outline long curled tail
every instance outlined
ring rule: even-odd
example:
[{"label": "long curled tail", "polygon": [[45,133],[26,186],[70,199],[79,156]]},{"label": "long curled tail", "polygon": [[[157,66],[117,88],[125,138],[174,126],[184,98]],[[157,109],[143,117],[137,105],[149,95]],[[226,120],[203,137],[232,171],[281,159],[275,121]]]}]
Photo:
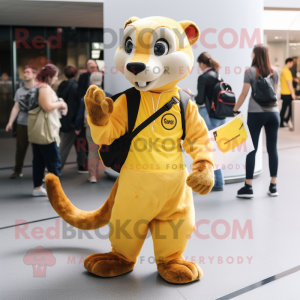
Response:
[{"label": "long curled tail", "polygon": [[112,208],[114,204],[115,196],[117,191],[118,185],[118,178],[116,181],[107,200],[105,202],[100,208],[94,211],[85,211],[81,210],[74,206],[71,202],[66,196],[61,186],[59,178],[55,174],[48,173],[45,179],[46,188],[49,200],[52,206],[59,216],[68,223],[73,226],[80,229],[91,230],[99,228],[105,226],[109,222],[111,215]]}]

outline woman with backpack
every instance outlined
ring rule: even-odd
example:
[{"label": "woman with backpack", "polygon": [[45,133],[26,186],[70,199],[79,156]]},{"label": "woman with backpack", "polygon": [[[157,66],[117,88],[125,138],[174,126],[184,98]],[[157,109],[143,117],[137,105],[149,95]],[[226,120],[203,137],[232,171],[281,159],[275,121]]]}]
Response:
[{"label": "woman with backpack", "polygon": [[[43,188],[42,183],[44,176],[45,167],[47,167],[48,172],[52,173],[59,177],[61,169],[61,161],[58,147],[60,142],[59,131],[61,125],[59,119],[61,117],[60,112],[65,115],[67,111],[67,105],[64,101],[59,101],[57,96],[51,86],[57,81],[58,71],[57,67],[51,64],[47,64],[39,73],[37,77],[38,81],[39,81],[38,88],[37,106],[42,109],[41,113],[46,113],[49,120],[52,120],[48,124],[50,127],[52,142],[45,144],[44,141],[40,143],[38,141],[43,139],[43,132],[35,132],[35,136],[31,136],[31,133],[35,127],[28,126],[29,139],[35,140],[37,142],[32,142],[33,156],[33,177],[34,185],[33,196],[47,196],[46,190]],[[40,127],[42,131],[43,120]],[[40,120],[36,119],[36,123]]]},{"label": "woman with backpack", "polygon": [[252,54],[252,63],[250,68],[245,71],[243,89],[239,98],[234,108],[235,115],[244,102],[251,86],[252,92],[249,100],[248,111],[248,120],[247,122],[255,150],[248,154],[246,160],[246,179],[245,186],[238,190],[237,197],[242,198],[254,198],[252,186],[253,175],[255,166],[255,157],[258,146],[259,137],[262,127],[265,127],[267,149],[269,157],[269,165],[271,181],[268,194],[271,196],[278,196],[276,185],[277,172],[278,166],[277,141],[278,132],[280,121],[276,94],[279,78],[279,74],[276,69],[271,67],[268,49],[265,45],[258,45],[254,47]]},{"label": "woman with backpack", "polygon": [[[208,52],[201,53],[197,59],[199,66],[202,71],[202,75],[198,76],[198,84],[197,86],[198,94],[194,97],[193,93],[188,89],[184,90],[193,97],[198,105],[200,114],[204,120],[209,130],[211,130],[224,124],[226,118],[220,119],[209,117],[208,113],[210,110],[212,104],[212,100],[214,89],[216,85],[219,81],[219,75],[218,70],[220,66],[218,62],[212,58]],[[223,191],[224,181],[222,170],[219,169],[214,171],[215,177],[215,183],[212,191]]]}]

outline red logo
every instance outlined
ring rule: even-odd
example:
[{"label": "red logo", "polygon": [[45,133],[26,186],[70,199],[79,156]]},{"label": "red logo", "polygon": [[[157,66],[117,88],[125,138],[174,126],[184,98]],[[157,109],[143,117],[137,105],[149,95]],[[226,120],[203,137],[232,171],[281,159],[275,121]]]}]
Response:
[{"label": "red logo", "polygon": [[32,265],[33,269],[33,277],[46,277],[46,270],[47,266],[53,266],[56,262],[56,258],[52,255],[52,251],[39,246],[34,249],[30,249],[24,257],[23,260],[26,265]]}]

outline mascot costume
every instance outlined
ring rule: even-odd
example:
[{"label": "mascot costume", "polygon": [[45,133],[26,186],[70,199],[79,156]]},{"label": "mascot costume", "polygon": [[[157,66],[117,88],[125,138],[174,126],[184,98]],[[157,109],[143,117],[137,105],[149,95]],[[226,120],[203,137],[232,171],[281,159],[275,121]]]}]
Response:
[{"label": "mascot costume", "polygon": [[[190,236],[195,229],[195,216],[192,191],[204,195],[210,192],[214,184],[213,159],[210,149],[208,131],[204,120],[199,116],[196,104],[188,98],[183,120],[180,103],[182,92],[176,84],[188,75],[193,66],[194,60],[191,46],[196,42],[200,34],[198,27],[193,22],[187,21],[178,22],[164,17],[151,17],[140,19],[132,16],[125,24],[123,40],[115,55],[115,64],[118,69],[134,87],[130,88],[140,95],[134,128],[137,127],[175,97],[178,103],[173,102],[166,112],[158,117],[135,136],[130,145],[130,151],[108,198],[97,211],[83,211],[75,207],[64,194],[58,177],[49,173],[46,178],[46,186],[49,199],[54,209],[63,220],[80,229],[94,229],[102,227],[109,223],[112,252],[92,254],[85,259],[84,266],[88,271],[101,277],[113,277],[132,271],[149,229],[152,236],[158,273],[168,282],[181,284],[199,280],[203,272],[196,263],[186,261],[182,256]],[[129,132],[129,104],[132,100],[128,91],[117,95],[115,101],[105,96],[104,92],[92,84],[85,95],[85,103],[88,114],[88,120],[94,142],[99,145],[107,145]],[[193,167],[190,175],[185,167],[182,155],[182,146],[193,159]]]}]

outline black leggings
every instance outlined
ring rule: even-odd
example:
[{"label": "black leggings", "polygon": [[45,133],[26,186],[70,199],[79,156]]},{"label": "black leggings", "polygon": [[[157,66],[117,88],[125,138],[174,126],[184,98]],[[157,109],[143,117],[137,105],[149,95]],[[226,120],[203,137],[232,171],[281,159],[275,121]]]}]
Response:
[{"label": "black leggings", "polygon": [[246,160],[246,179],[253,179],[253,175],[255,166],[255,156],[257,151],[259,138],[261,130],[264,125],[265,129],[267,149],[269,158],[270,177],[277,177],[278,163],[277,142],[279,123],[279,114],[276,112],[264,112],[262,113],[248,113],[248,126],[252,139],[255,150],[248,154]]}]

